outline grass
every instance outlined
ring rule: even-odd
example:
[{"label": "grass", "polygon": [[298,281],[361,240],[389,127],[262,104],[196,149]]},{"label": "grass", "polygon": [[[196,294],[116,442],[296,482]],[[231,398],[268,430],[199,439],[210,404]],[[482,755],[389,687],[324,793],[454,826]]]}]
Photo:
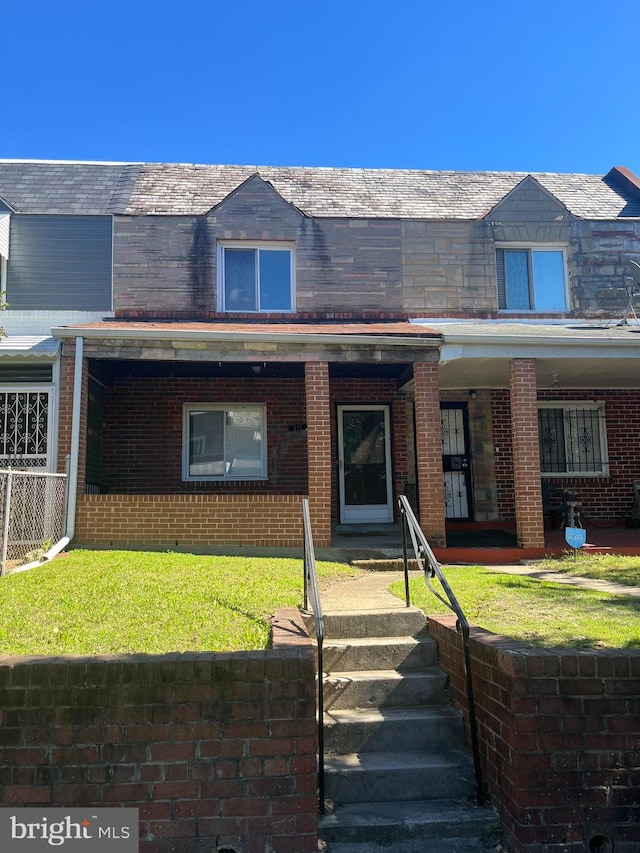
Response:
[{"label": "grass", "polygon": [[[122,653],[163,653],[173,651],[228,651],[266,648],[270,637],[269,617],[281,606],[302,605],[302,560],[198,556],[172,553],[73,550],[49,563],[24,573],[10,574],[0,580],[0,654],[83,655]],[[317,563],[320,583],[358,575],[358,571],[341,563]]]},{"label": "grass", "polygon": [[[495,633],[539,647],[639,649],[640,645],[640,597],[612,595],[495,571],[478,566],[466,567],[445,567],[444,573],[469,622]],[[430,615],[450,612],[432,595],[421,577],[410,582],[413,603]],[[403,582],[392,585],[392,592],[404,598]]]},{"label": "grass", "polygon": [[550,571],[564,572],[570,575],[578,575],[635,586],[640,586],[640,557],[603,554],[583,554],[579,552],[575,560],[573,554],[568,554],[560,558],[549,558],[541,563],[541,567]]}]

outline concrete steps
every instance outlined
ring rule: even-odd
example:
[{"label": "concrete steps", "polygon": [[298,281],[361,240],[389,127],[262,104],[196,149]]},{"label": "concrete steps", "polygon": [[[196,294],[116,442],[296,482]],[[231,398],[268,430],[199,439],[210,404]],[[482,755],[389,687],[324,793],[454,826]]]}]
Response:
[{"label": "concrete steps", "polygon": [[428,851],[440,851],[465,853],[478,850],[487,851],[487,841],[498,833],[497,821],[492,813],[493,823],[487,822],[487,810],[465,803],[453,803],[447,800],[432,800],[428,802],[420,800],[399,803],[395,801],[376,803],[375,810],[364,804],[347,805],[341,808],[339,814],[330,814],[323,817],[322,836],[329,853],[362,853],[365,844],[367,853],[391,849],[403,853],[424,853]]},{"label": "concrete steps", "polygon": [[464,743],[461,713],[448,705],[431,708],[403,708],[331,710],[325,713],[324,733],[325,741],[325,751],[326,755],[372,752],[392,752],[397,751],[463,749]]},{"label": "concrete steps", "polygon": [[425,614],[413,607],[393,610],[325,613],[324,678],[325,700],[325,794],[328,812],[320,818],[319,847],[329,853],[369,853],[392,850],[396,853],[470,853],[487,849],[487,838],[498,823],[494,811],[475,806],[475,781],[471,759],[465,746],[462,715],[450,705],[446,675],[438,668],[435,642],[427,635]]}]

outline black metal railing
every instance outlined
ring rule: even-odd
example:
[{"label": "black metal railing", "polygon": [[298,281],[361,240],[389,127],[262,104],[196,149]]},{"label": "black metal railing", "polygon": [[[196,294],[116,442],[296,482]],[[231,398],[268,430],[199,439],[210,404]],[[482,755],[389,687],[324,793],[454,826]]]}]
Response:
[{"label": "black metal railing", "polygon": [[[308,499],[304,498],[302,502],[303,528],[304,586],[304,611],[313,613],[317,648],[317,714],[318,736],[318,806],[321,813],[325,813],[324,778],[324,731],[323,727],[324,709],[323,676],[323,658],[324,622],[319,593]],[[308,609],[311,603],[311,611]]]},{"label": "black metal railing", "polygon": [[[410,606],[408,542],[409,536],[418,568],[422,571],[427,587],[445,606],[455,614],[457,621],[457,630],[462,636],[470,736],[476,784],[476,798],[479,805],[484,801],[477,727],[471,670],[469,643],[469,624],[420,526],[406,496],[402,495],[397,499],[402,517],[402,536],[406,607]],[[436,576],[445,595],[442,595],[430,582]]]}]

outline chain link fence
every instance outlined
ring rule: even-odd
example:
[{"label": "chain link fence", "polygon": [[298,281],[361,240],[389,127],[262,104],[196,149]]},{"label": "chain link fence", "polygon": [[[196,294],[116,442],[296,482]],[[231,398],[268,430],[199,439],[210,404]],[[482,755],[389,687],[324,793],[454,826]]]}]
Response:
[{"label": "chain link fence", "polygon": [[62,538],[66,524],[66,513],[67,475],[28,471],[17,471],[10,468],[0,470],[0,530],[2,534],[2,542],[0,560],[0,576],[4,576],[7,570],[21,564],[37,560]]}]

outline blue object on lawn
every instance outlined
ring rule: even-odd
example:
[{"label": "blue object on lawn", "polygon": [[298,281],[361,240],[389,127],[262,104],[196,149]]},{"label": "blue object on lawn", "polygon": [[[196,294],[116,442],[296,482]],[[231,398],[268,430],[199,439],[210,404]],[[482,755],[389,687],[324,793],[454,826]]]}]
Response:
[{"label": "blue object on lawn", "polygon": [[565,540],[569,546],[575,549],[582,547],[586,542],[586,530],[582,528],[577,528],[567,527],[565,530]]}]

